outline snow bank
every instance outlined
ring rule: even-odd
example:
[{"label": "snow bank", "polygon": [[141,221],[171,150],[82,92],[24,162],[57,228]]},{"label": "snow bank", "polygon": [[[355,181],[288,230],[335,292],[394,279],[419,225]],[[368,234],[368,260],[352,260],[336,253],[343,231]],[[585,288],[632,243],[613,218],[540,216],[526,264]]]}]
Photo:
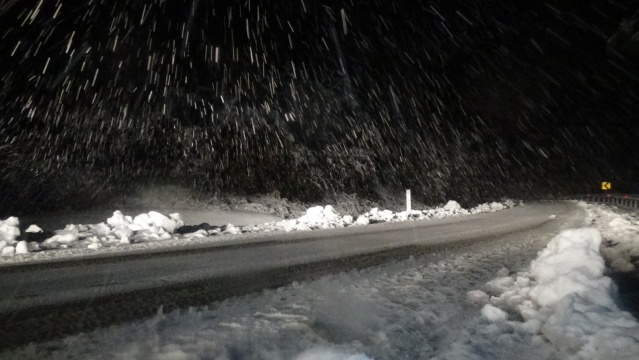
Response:
[{"label": "snow bank", "polygon": [[317,206],[309,208],[303,216],[297,219],[285,220],[275,223],[274,225],[286,231],[312,230],[319,229],[324,229],[344,227],[352,224],[353,220],[351,216],[342,216],[336,213],[334,209],[330,204],[326,206]]},{"label": "snow bank", "polygon": [[[135,217],[127,216],[116,210],[111,217],[102,223],[85,225],[79,224],[68,224],[64,229],[53,231],[54,235],[45,239],[40,245],[36,242],[16,241],[20,234],[18,218],[12,217],[0,223],[0,249],[4,256],[19,254],[27,254],[34,251],[70,248],[84,248],[94,250],[107,246],[113,246],[117,244],[128,244],[132,242],[137,242],[172,239],[174,230],[184,225],[178,213],[167,216],[153,211]],[[33,223],[27,228],[26,233],[43,233],[42,229]]]},{"label": "snow bank", "polygon": [[[554,306],[566,296],[572,293],[591,294],[596,290],[602,290],[606,293],[610,293],[611,285],[611,279],[602,276],[605,266],[603,260],[599,254],[599,247],[601,243],[601,236],[598,230],[590,228],[584,228],[564,231],[554,238],[531,264],[530,273],[538,285],[531,290],[531,296],[542,306]],[[601,305],[611,305],[606,303]]]},{"label": "snow bank", "polygon": [[496,212],[502,210],[515,207],[516,206],[523,206],[525,202],[521,201],[517,204],[511,199],[508,199],[502,202],[494,202],[481,204],[469,210],[471,214],[484,213]]},{"label": "snow bank", "polygon": [[[40,244],[32,242],[15,247],[20,233],[18,228],[19,222],[14,216],[0,223],[0,249],[5,258],[17,253],[26,254],[43,250],[66,249],[86,249],[92,251],[108,248],[119,247],[134,243],[145,243],[170,240],[185,241],[212,236],[281,231],[302,231],[360,226],[378,223],[433,219],[497,211],[515,206],[514,202],[510,200],[500,203],[482,204],[468,211],[455,201],[451,200],[444,205],[431,209],[396,212],[374,208],[354,219],[352,215],[340,215],[331,205],[310,207],[300,218],[256,225],[238,226],[231,224],[220,226],[211,226],[207,224],[186,226],[178,213],[167,215],[152,211],[134,216],[124,214],[117,209],[105,222],[94,224],[69,224],[63,229],[54,231],[52,236],[46,239]],[[43,233],[42,229],[34,224],[27,229],[26,233]],[[18,257],[18,259],[26,259],[29,257]]]},{"label": "snow bank", "polygon": [[493,295],[482,310],[482,317],[493,323],[504,323],[509,318],[519,318],[523,320],[507,322],[515,331],[534,335],[536,339],[551,342],[565,357],[573,359],[635,359],[639,351],[639,323],[628,313],[620,310],[613,301],[615,289],[611,279],[603,275],[605,264],[598,250],[603,240],[600,231],[591,227],[563,231],[553,239],[531,264],[529,271],[493,280],[486,284],[487,292]]},{"label": "snow bank", "polygon": [[579,202],[579,205],[583,207],[587,213],[587,220],[590,225],[599,229],[603,237],[603,245],[601,252],[605,260],[614,270],[624,272],[631,272],[639,269],[639,218],[636,214],[628,213],[616,213],[610,206],[595,204],[588,204],[584,202]]},{"label": "snow bank", "polygon": [[304,216],[296,219],[285,220],[272,224],[265,224],[264,227],[268,230],[300,231],[320,229],[338,228],[350,226],[363,226],[371,224],[389,222],[399,222],[413,220],[420,220],[435,219],[496,211],[514,207],[515,203],[511,200],[507,200],[503,203],[482,204],[470,210],[463,209],[460,204],[454,200],[450,200],[445,205],[432,209],[395,212],[388,210],[381,210],[378,208],[373,208],[367,212],[358,216],[354,222],[352,215],[347,215],[343,216],[335,212],[334,208],[328,204],[326,207],[318,206],[309,208]]}]

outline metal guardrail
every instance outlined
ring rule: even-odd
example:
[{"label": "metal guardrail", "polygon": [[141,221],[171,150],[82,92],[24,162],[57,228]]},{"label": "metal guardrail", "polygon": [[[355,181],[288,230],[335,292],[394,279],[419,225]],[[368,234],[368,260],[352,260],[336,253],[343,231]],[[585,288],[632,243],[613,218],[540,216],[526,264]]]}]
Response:
[{"label": "metal guardrail", "polygon": [[575,196],[565,197],[564,200],[580,200],[588,202],[593,202],[603,204],[614,205],[614,206],[632,209],[639,209],[639,195],[623,194],[586,194],[584,195],[579,195]]}]

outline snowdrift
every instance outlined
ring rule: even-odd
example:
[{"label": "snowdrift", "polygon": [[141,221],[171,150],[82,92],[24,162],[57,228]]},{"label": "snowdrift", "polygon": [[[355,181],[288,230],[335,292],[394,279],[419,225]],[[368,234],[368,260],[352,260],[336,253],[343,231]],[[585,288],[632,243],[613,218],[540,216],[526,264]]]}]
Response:
[{"label": "snowdrift", "polygon": [[[135,216],[126,215],[117,209],[105,222],[94,224],[68,224],[65,228],[53,231],[52,235],[40,241],[28,241],[20,238],[19,219],[14,216],[0,222],[0,250],[2,255],[0,261],[14,261],[28,260],[32,254],[59,249],[74,249],[80,251],[84,250],[93,252],[110,248],[126,249],[127,245],[171,240],[177,245],[186,243],[197,238],[218,238],[222,240],[233,238],[224,235],[236,235],[253,233],[282,231],[286,232],[338,228],[353,226],[364,226],[377,223],[434,219],[497,211],[513,207],[517,204],[510,199],[502,203],[482,204],[469,210],[464,209],[455,201],[451,200],[445,205],[430,209],[396,212],[374,208],[356,218],[350,215],[340,215],[331,205],[310,207],[300,218],[247,226],[236,226],[232,224],[217,226],[206,224],[195,225],[185,224],[179,213],[166,215],[153,211]],[[25,232],[31,234],[43,234],[43,230],[33,223]]]},{"label": "snowdrift", "polygon": [[489,328],[520,332],[533,335],[533,341],[548,341],[558,349],[561,354],[570,359],[635,359],[639,351],[639,324],[631,314],[620,310],[614,301],[615,288],[611,278],[604,276],[605,263],[599,251],[603,239],[600,231],[595,228],[566,229],[554,238],[530,265],[529,271],[494,279],[485,285],[487,293],[477,290],[467,293],[468,299],[474,302],[488,301],[481,310],[481,315],[489,324]]}]

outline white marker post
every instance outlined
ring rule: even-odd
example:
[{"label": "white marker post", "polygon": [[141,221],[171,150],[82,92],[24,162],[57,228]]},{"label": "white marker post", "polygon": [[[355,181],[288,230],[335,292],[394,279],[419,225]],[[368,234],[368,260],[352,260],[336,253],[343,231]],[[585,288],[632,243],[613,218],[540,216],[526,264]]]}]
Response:
[{"label": "white marker post", "polygon": [[412,190],[408,189],[406,191],[406,207],[407,211],[411,211],[411,191]]}]

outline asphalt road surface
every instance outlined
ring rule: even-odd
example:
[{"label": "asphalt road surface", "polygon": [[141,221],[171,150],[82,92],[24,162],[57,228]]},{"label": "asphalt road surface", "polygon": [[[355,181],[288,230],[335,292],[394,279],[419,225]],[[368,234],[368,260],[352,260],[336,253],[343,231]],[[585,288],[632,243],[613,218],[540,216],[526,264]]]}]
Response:
[{"label": "asphalt road surface", "polygon": [[207,304],[233,296],[285,285],[293,281],[306,280],[329,273],[377,265],[388,261],[438,251],[465,251],[488,242],[515,241],[520,237],[535,234],[546,236],[569,226],[580,226],[583,222],[583,211],[571,203],[547,203],[529,205],[495,213],[417,222],[391,223],[333,230],[275,234],[204,246],[188,247],[152,253],[97,257],[37,264],[0,266],[0,348],[7,348],[34,341],[39,341],[150,316],[162,305],[165,310]]}]

